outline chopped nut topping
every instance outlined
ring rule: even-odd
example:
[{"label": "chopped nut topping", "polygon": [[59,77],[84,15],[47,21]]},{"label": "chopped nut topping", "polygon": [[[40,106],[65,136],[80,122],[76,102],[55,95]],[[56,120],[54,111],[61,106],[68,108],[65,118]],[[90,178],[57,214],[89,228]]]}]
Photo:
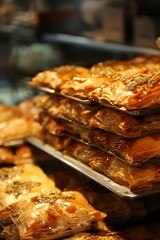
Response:
[{"label": "chopped nut topping", "polygon": [[25,191],[30,192],[32,188],[40,186],[41,184],[40,182],[28,181],[22,182],[18,181],[14,181],[11,185],[7,186],[5,192],[8,194],[13,194],[16,198],[20,196],[18,195],[20,195]]},{"label": "chopped nut topping", "polygon": [[32,198],[32,200],[31,198],[32,202],[34,202],[38,204],[39,203],[49,203],[53,204],[57,199],[67,199],[65,200],[69,199],[74,200],[75,198],[74,194],[72,193],[67,192],[55,191],[56,192],[51,192],[47,194],[42,194]]}]

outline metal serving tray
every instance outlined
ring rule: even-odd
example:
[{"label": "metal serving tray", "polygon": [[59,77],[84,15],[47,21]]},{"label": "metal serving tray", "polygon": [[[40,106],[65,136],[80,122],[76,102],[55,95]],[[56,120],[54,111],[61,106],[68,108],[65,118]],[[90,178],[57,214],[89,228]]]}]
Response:
[{"label": "metal serving tray", "polygon": [[142,197],[155,193],[160,192],[160,188],[155,188],[148,190],[139,191],[135,193],[130,190],[130,189],[115,182],[106,176],[97,172],[94,171],[88,166],[69,156],[65,155],[61,152],[57,150],[49,145],[36,138],[31,137],[33,138],[28,138],[27,141],[28,142],[33,145],[44,151],[57,159],[75,169],[101,185],[106,188],[118,195],[125,198],[130,198],[134,199],[135,198]]}]

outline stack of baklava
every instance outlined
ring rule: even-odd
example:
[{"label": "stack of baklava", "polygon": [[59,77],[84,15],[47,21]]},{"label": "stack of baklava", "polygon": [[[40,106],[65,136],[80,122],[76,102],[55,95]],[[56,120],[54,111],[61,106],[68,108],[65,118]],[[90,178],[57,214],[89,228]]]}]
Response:
[{"label": "stack of baklava", "polygon": [[143,56],[137,57],[131,60],[119,61],[109,61],[96,64],[89,69],[83,67],[73,66],[63,66],[37,74],[30,83],[33,86],[37,87],[47,93],[40,95],[35,98],[36,105],[41,109],[38,120],[44,130],[43,140],[64,153],[88,165],[94,170],[102,173],[121,185],[127,186],[130,190],[135,192],[156,189],[160,182],[160,163],[159,159],[160,153],[160,55],[154,55],[152,56]]},{"label": "stack of baklava", "polygon": [[[121,198],[87,178],[68,168],[64,165],[58,163],[58,170],[54,161],[43,161],[41,166],[29,164],[25,165],[0,168],[0,236],[7,240],[37,239],[41,240],[60,239],[95,239],[100,240],[104,239],[117,240],[134,240],[134,232],[138,229],[140,237],[137,239],[152,239],[160,236],[158,218],[153,218],[152,211],[158,216],[159,210],[158,197],[154,196],[144,199],[128,200]],[[17,155],[22,158],[32,158],[32,149],[28,146],[21,146],[17,151]],[[131,229],[125,228],[135,221],[139,221],[143,219],[144,221],[142,226],[135,226],[133,224]],[[152,216],[152,224],[146,225],[147,215]],[[9,158],[11,154],[6,151],[5,154]],[[107,212],[106,225],[103,220],[106,215]],[[43,153],[37,152],[37,157]],[[79,234],[75,233],[82,232]]]}]

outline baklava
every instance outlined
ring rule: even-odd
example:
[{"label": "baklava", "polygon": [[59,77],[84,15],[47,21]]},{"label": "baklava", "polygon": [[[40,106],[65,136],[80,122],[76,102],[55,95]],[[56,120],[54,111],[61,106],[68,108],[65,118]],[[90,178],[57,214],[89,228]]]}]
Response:
[{"label": "baklava", "polygon": [[[19,201],[6,208],[7,215],[2,215],[2,221],[9,217],[18,230],[20,238],[16,239],[41,239],[45,240],[52,239],[56,239],[62,237],[64,238],[65,234],[69,231],[82,231],[91,227],[91,225],[99,221],[102,221],[106,216],[106,214],[96,210],[88,204],[87,200],[83,196],[83,195],[75,191],[71,191],[67,192],[52,192],[44,194],[39,194],[36,196],[29,199]],[[15,231],[15,232],[17,236],[17,232]]]},{"label": "baklava", "polygon": [[159,81],[160,77],[160,55],[155,55],[151,56],[145,56],[134,58],[136,59],[121,61],[109,61],[100,63],[93,66],[88,70],[83,70],[79,72],[79,67],[68,66],[64,66],[50,70],[45,71],[40,73],[35,76],[30,84],[33,86],[45,86],[57,90],[60,94],[75,97],[82,99],[87,99],[105,106],[118,108],[123,111],[150,108],[155,108],[159,107],[160,101],[159,95],[160,87]]},{"label": "baklava", "polygon": [[81,124],[85,126],[96,128],[115,133],[124,137],[129,138],[136,138],[155,133],[160,133],[160,113],[144,115],[145,116],[132,116],[123,112],[118,111],[104,107],[98,106],[91,106],[84,104],[78,102],[74,100],[58,96],[51,94],[42,94],[35,97],[34,101],[36,105],[49,113],[52,117],[57,118],[65,119],[69,121],[74,121]]}]

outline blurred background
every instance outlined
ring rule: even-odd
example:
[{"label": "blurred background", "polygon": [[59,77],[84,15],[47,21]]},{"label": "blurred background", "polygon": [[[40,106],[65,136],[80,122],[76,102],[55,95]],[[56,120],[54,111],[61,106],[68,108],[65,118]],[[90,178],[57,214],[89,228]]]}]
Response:
[{"label": "blurred background", "polygon": [[60,0],[28,0],[24,1],[18,0],[0,0],[0,103],[12,104],[16,104],[37,94],[34,89],[28,86],[28,82],[38,72],[65,64],[72,64],[86,66],[88,67],[97,62],[109,59],[128,59],[137,55],[146,54],[159,53],[156,43],[157,36],[160,36],[160,13],[159,15],[160,4],[160,0]]}]

